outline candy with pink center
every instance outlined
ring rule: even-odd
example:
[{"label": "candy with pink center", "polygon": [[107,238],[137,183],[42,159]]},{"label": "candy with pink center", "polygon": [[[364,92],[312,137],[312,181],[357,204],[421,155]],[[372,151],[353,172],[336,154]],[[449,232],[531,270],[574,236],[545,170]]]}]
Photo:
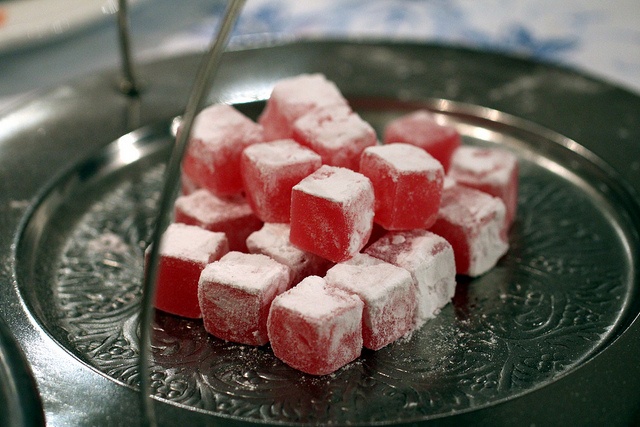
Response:
[{"label": "candy with pink center", "polygon": [[267,322],[270,306],[275,297],[287,289],[290,281],[287,267],[264,255],[230,252],[219,260],[206,266],[200,276],[198,294],[205,330],[216,337],[229,341],[252,345],[265,345],[269,340],[267,330]]},{"label": "candy with pink center", "polygon": [[430,230],[448,240],[451,244],[455,253],[456,267],[457,273],[473,277],[481,275],[493,268],[508,249],[508,244],[504,239],[502,233],[504,225],[505,206],[501,199],[492,196],[484,192],[460,185],[455,185],[444,190],[440,209],[437,220]]},{"label": "candy with pink center", "polygon": [[445,305],[449,303],[453,297],[456,285],[454,252],[451,245],[443,238],[426,230],[414,230],[410,231],[399,231],[389,232],[366,249],[367,254],[408,270],[412,276],[417,294],[417,307],[415,319],[416,327],[420,327],[427,320],[435,317]]},{"label": "candy with pink center", "polygon": [[448,171],[452,154],[461,144],[461,138],[458,132],[454,127],[441,124],[437,122],[434,115],[426,110],[419,110],[400,117],[389,122],[386,127],[384,133],[384,143],[391,143],[400,142],[415,145],[425,150],[435,158],[443,165],[445,172]]},{"label": "candy with pink center", "polygon": [[370,180],[363,175],[348,169],[324,165],[292,188],[290,241],[301,249],[315,254],[334,262],[344,261],[359,252],[367,242],[372,230],[374,211],[374,192]]},{"label": "candy with pink center", "polygon": [[243,149],[250,145],[263,140],[262,127],[229,105],[218,104],[203,109],[198,115],[194,123],[189,144],[182,165],[182,171],[196,187],[205,188],[219,196],[226,196],[238,194],[242,191],[242,182],[240,172],[240,156]]},{"label": "candy with pink center", "polygon": [[366,148],[377,144],[377,137],[374,129],[347,105],[341,105],[314,109],[296,120],[293,126],[293,138],[300,143],[321,155],[323,164],[348,168],[357,171],[359,167],[361,153]]},{"label": "candy with pink center", "polygon": [[377,350],[395,341],[413,330],[416,305],[416,291],[411,275],[407,270],[368,255],[360,253],[348,260],[333,266],[326,274],[325,279],[328,284],[358,296],[364,302],[363,319],[363,346],[373,350]]},{"label": "candy with pink center", "polygon": [[204,189],[199,189],[188,195],[181,196],[176,199],[174,208],[175,222],[199,226],[207,230],[223,232],[227,235],[230,250],[246,252],[246,239],[253,232],[260,229],[263,223],[256,217],[247,201],[241,196],[222,198],[216,196]]},{"label": "candy with pink center", "polygon": [[275,85],[263,111],[258,120],[264,129],[264,137],[266,141],[293,137],[293,123],[301,116],[316,108],[337,105],[349,105],[334,83],[326,79],[325,75],[317,74],[303,74],[293,77],[280,80]]},{"label": "candy with pink center", "polygon": [[424,150],[413,145],[401,143],[390,144],[366,148],[362,154],[360,166],[360,172],[369,178],[373,184],[375,195],[375,214],[374,221],[388,230],[428,229],[435,222],[439,207],[444,178],[444,170],[441,164]]},{"label": "candy with pink center", "polygon": [[290,268],[291,285],[295,285],[307,276],[314,275],[323,276],[333,263],[317,255],[304,251],[293,245],[290,241],[290,225],[283,223],[265,223],[261,229],[251,234],[247,239],[247,246],[250,253],[258,253],[266,255]]},{"label": "candy with pink center", "polygon": [[255,144],[245,149],[241,159],[241,172],[247,199],[257,217],[265,222],[284,223],[289,222],[292,187],[320,167],[322,162],[320,156],[311,150],[289,139]]},{"label": "candy with pink center", "polygon": [[[169,225],[163,234],[159,250],[158,267],[156,281],[156,288],[155,307],[169,313],[190,318],[201,318],[201,312],[197,296],[199,279],[201,272],[207,264],[219,259],[228,252],[228,243],[224,233],[210,231],[194,226],[174,223]],[[151,245],[147,250],[145,256],[145,263],[148,269]]]},{"label": "candy with pink center", "polygon": [[271,306],[268,321],[268,331],[272,350],[277,357],[290,366],[303,372],[314,375],[330,374],[360,356],[363,344],[362,331],[362,321],[363,303],[358,297],[326,284],[325,280],[317,276],[309,276],[296,286],[276,297]]},{"label": "candy with pink center", "polygon": [[454,153],[448,175],[460,184],[483,191],[493,196],[498,197],[504,202],[506,208],[505,221],[505,235],[512,223],[516,213],[518,189],[518,160],[516,155],[504,149],[493,147],[460,146]]}]

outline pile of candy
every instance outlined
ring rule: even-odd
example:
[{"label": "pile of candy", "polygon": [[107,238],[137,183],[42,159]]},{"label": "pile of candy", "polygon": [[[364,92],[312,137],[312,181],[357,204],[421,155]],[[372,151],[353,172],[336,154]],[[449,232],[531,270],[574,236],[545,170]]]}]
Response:
[{"label": "pile of candy", "polygon": [[508,250],[507,235],[515,216],[518,186],[517,157],[505,149],[464,146],[455,128],[439,124],[434,115],[422,109],[389,122],[381,142],[373,128],[354,111],[335,85],[319,73],[285,79],[277,83],[257,124],[230,105],[212,105],[198,114],[183,165],[182,194],[175,202],[174,222],[169,226],[161,241],[156,308],[188,318],[203,318],[205,330],[220,339],[257,346],[269,343],[275,355],[292,367],[313,375],[329,374],[360,356],[363,346],[376,351],[420,327],[453,299],[457,274],[475,277],[489,271]]}]

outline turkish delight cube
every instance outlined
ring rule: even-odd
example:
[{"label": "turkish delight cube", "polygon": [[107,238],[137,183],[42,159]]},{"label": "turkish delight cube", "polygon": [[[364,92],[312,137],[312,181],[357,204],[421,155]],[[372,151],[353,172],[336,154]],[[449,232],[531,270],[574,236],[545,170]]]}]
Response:
[{"label": "turkish delight cube", "polygon": [[316,276],[309,276],[296,286],[276,297],[271,306],[268,321],[268,329],[271,346],[274,353],[280,360],[292,367],[309,374],[316,375],[330,374],[360,356],[363,344],[362,331],[362,322],[363,302],[356,296],[327,285],[323,278]]},{"label": "turkish delight cube", "polygon": [[406,269],[396,266],[366,254],[361,253],[348,260],[338,264],[329,269],[325,277],[326,283],[358,296],[364,302],[363,317],[363,346],[373,350],[378,350],[400,338],[413,330],[416,305],[416,292],[411,275]]},{"label": "turkish delight cube", "polygon": [[383,141],[386,143],[400,142],[415,145],[424,149],[435,158],[443,165],[445,172],[448,171],[452,154],[461,144],[461,137],[457,130],[451,126],[439,124],[436,120],[434,115],[426,110],[419,110],[400,117],[389,122],[385,128]]},{"label": "turkish delight cube", "polygon": [[180,195],[188,195],[194,192],[200,188],[197,184],[196,184],[187,176],[183,173],[182,173],[180,177]]},{"label": "turkish delight cube", "polygon": [[[162,237],[159,250],[156,283],[155,307],[169,313],[189,318],[201,318],[201,312],[197,296],[198,290],[198,283],[201,272],[207,264],[219,259],[228,252],[228,243],[224,233],[208,231],[198,227],[184,224],[173,223],[168,226]],[[145,264],[148,268],[150,260],[150,245],[145,252]]]},{"label": "turkish delight cube", "polygon": [[255,144],[245,149],[241,159],[241,172],[247,199],[257,217],[265,222],[282,223],[289,223],[292,187],[320,167],[322,162],[320,156],[311,150],[290,139]]},{"label": "turkish delight cube", "polygon": [[427,229],[435,222],[439,208],[444,178],[444,170],[440,162],[420,148],[409,144],[399,143],[392,143],[385,145],[376,146],[366,148],[362,154],[360,166],[360,172],[372,181],[375,195],[375,214],[374,221],[388,230],[396,230]]},{"label": "turkish delight cube", "polygon": [[459,185],[455,185],[444,190],[437,221],[429,230],[447,239],[451,244],[455,253],[456,267],[457,273],[474,277],[481,275],[495,266],[498,261],[506,252],[509,244],[504,240],[502,232],[504,226],[505,206],[501,199],[478,190]]},{"label": "turkish delight cube", "polygon": [[270,306],[275,297],[287,289],[290,281],[287,267],[264,255],[229,252],[218,261],[208,264],[201,273],[198,290],[198,296],[202,312],[204,327],[207,332],[223,340],[251,345],[265,345],[268,341],[267,322]]},{"label": "turkish delight cube", "polygon": [[247,239],[247,246],[250,253],[258,253],[266,255],[290,268],[291,285],[295,285],[308,276],[312,275],[323,276],[333,263],[319,256],[302,250],[293,245],[290,241],[290,225],[283,223],[265,223],[261,229],[252,233]]},{"label": "turkish delight cube", "polygon": [[347,101],[333,82],[328,81],[324,75],[316,73],[317,74],[303,74],[293,77],[282,79],[276,83],[262,113],[257,120],[264,128],[264,137],[266,141],[293,137],[293,123],[300,117],[315,108],[333,105],[348,105]]},{"label": "turkish delight cube", "polygon": [[518,187],[518,160],[516,155],[504,149],[493,147],[460,146],[453,154],[450,169],[448,173],[457,183],[483,191],[493,196],[501,198],[505,205],[506,210],[505,219],[505,236],[515,217],[517,205]]},{"label": "turkish delight cube", "polygon": [[374,129],[347,105],[341,105],[314,109],[301,117],[293,124],[293,139],[321,155],[323,164],[347,168],[357,171],[359,167],[361,153],[366,148],[377,144],[377,137]]},{"label": "turkish delight cube", "polygon": [[188,195],[181,196],[176,199],[174,206],[174,214],[175,222],[198,226],[211,231],[225,232],[229,243],[229,250],[247,252],[246,239],[251,233],[260,229],[263,223],[254,214],[246,199],[240,196],[225,198],[218,197],[204,189],[199,189]]},{"label": "turkish delight cube", "polygon": [[301,249],[318,255],[334,262],[338,262],[348,259],[360,251],[368,241],[372,228],[374,212],[374,193],[370,180],[363,175],[348,169],[324,165],[292,188],[290,241]]},{"label": "turkish delight cube", "polygon": [[263,141],[262,127],[247,117],[230,105],[218,104],[203,109],[198,115],[194,123],[189,143],[182,164],[182,171],[196,186],[207,189],[218,196],[227,196],[237,194],[242,191],[242,183],[240,171],[240,156],[243,149],[252,144]]},{"label": "turkish delight cube", "polygon": [[417,307],[415,319],[415,327],[420,327],[429,319],[434,318],[446,304],[450,302],[455,292],[456,280],[454,253],[452,247],[444,238],[425,230],[412,230],[410,231],[391,231],[367,248],[365,253],[405,269],[411,273],[417,293]]}]

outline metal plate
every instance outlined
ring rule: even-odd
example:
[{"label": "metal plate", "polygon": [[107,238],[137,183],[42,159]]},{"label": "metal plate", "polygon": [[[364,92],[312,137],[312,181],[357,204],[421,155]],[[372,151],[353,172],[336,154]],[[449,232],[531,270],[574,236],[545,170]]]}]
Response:
[{"label": "metal plate", "polygon": [[[158,313],[155,319],[153,376],[159,419],[168,424],[179,420],[203,423],[218,421],[307,424],[320,423],[350,424],[544,422],[553,424],[578,420],[626,425],[633,419],[638,402],[637,357],[628,355],[638,350],[638,276],[640,160],[639,101],[636,96],[570,71],[503,56],[436,46],[375,43],[303,42],[229,53],[210,101],[232,102],[255,118],[264,99],[275,79],[304,72],[322,72],[337,83],[355,108],[380,131],[389,119],[416,108],[428,107],[459,128],[468,144],[499,145],[515,152],[521,160],[519,215],[510,236],[511,249],[492,272],[472,281],[460,278],[454,302],[411,338],[364,356],[329,377],[311,377],[292,370],[274,358],[268,347],[254,348],[220,341],[205,334],[201,324]],[[18,336],[36,370],[49,419],[63,422],[75,419],[106,423],[99,415],[122,406],[108,421],[115,424],[139,416],[134,400],[139,379],[137,368],[137,321],[143,249],[148,242],[167,148],[170,144],[169,119],[180,110],[197,58],[176,58],[147,66],[150,87],[140,103],[130,102],[111,91],[111,74],[96,76],[45,95],[0,120],[15,127],[1,136],[0,162],[12,172],[7,186],[11,212],[2,232],[13,236],[6,253],[15,286],[6,296],[20,305],[2,307],[5,316],[26,331]],[[17,173],[29,162],[33,171],[27,181]],[[156,123],[126,135],[127,129],[148,123]],[[45,379],[50,370],[55,370],[55,385]],[[55,404],[66,397],[70,410]],[[16,155],[9,162],[3,154],[7,149]],[[598,398],[601,392],[613,394],[616,399]],[[542,410],[560,405],[565,411]]]}]

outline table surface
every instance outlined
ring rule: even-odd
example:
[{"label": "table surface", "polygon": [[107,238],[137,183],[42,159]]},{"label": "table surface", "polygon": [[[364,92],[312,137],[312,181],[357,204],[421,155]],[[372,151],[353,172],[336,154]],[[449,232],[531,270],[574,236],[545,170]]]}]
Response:
[{"label": "table surface", "polygon": [[[519,55],[541,61],[561,64],[640,93],[640,3],[636,0],[614,0],[607,2],[595,0],[487,0],[480,2],[465,0],[442,1],[394,0],[308,0],[304,2],[289,0],[250,0],[246,4],[231,41],[233,46],[276,37],[289,38],[322,37],[391,39],[443,43]],[[57,86],[100,69],[119,66],[114,0],[14,0],[0,2],[0,42],[13,34],[15,40],[0,45],[0,111],[41,89]],[[177,7],[172,0],[135,0],[130,8],[135,59],[139,61],[206,48],[226,3],[219,0],[190,0]],[[22,39],[15,35],[39,19],[43,21],[38,31],[30,30]],[[23,18],[13,16],[18,5]],[[76,6],[79,2],[87,3],[81,10]]]}]

